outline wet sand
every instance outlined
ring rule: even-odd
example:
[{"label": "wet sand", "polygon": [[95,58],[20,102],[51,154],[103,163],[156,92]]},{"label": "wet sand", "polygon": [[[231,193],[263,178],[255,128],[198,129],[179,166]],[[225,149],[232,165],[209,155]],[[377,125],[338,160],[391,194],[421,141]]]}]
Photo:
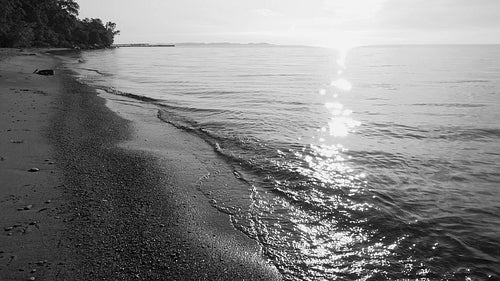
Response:
[{"label": "wet sand", "polygon": [[[279,280],[280,276],[276,269],[263,258],[257,243],[233,228],[228,216],[216,210],[199,189],[200,179],[207,174],[209,184],[238,184],[231,171],[200,142],[183,132],[150,119],[147,107],[135,112],[115,104],[114,109],[124,111],[121,117],[109,109],[104,98],[98,97],[95,90],[76,81],[67,70],[59,69],[58,60],[48,55],[40,54],[32,56],[15,53],[0,62],[0,133],[0,205],[2,234],[0,240],[0,280],[27,280],[31,277],[41,280]],[[56,68],[56,76],[41,76],[32,73],[35,68]],[[35,172],[28,172],[32,168],[40,169]]]}]

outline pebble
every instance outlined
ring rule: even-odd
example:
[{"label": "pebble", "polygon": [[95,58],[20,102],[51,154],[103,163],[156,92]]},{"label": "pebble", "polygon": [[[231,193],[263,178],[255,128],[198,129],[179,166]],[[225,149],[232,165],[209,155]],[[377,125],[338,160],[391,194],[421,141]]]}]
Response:
[{"label": "pebble", "polygon": [[41,261],[43,260],[41,260],[35,263],[40,266],[45,264],[49,261],[45,260]]},{"label": "pebble", "polygon": [[35,167],[33,168],[31,168],[27,171],[32,172],[37,172],[41,169]]},{"label": "pebble", "polygon": [[26,206],[22,209],[27,210],[29,210],[34,206],[32,205],[31,204]]},{"label": "pebble", "polygon": [[11,226],[9,227],[5,227],[4,230],[6,231],[10,231],[14,228]]},{"label": "pebble", "polygon": [[46,200],[45,203],[48,204],[52,202],[50,199],[48,200]]},{"label": "pebble", "polygon": [[28,280],[32,281],[36,280],[36,278],[32,276],[33,277],[29,277]]}]

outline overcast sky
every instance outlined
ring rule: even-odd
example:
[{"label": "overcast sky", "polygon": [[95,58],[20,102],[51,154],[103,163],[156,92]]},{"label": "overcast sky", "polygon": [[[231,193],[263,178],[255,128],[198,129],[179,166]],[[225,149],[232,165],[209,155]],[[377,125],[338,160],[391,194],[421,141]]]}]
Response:
[{"label": "overcast sky", "polygon": [[80,17],[98,17],[105,21],[114,21],[122,34],[115,39],[116,43],[135,43],[139,42],[162,43],[195,42],[266,42],[278,44],[296,44],[332,46],[378,44],[437,44],[456,43],[460,44],[489,43],[500,43],[500,0],[244,0],[76,0],[80,5]]}]

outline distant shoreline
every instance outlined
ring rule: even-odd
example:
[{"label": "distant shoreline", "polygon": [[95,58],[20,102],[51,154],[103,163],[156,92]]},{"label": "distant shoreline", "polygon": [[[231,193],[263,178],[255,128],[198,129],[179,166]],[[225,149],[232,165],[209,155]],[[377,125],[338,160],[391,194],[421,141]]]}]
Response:
[{"label": "distant shoreline", "polygon": [[[278,48],[282,47],[297,48],[313,48],[342,49],[342,47],[313,45],[296,45],[264,43],[243,43],[221,42],[181,42],[179,43],[130,43],[114,44],[109,48],[134,47],[261,47]],[[403,43],[401,44],[362,44],[349,47],[349,49],[358,48],[377,48],[381,47],[388,48],[409,48],[442,47],[460,46],[463,47],[483,47],[487,46],[496,47],[500,46],[500,44],[428,44]]]},{"label": "distant shoreline", "polygon": [[125,47],[175,47],[175,44],[156,44],[140,43],[136,43],[134,44],[115,44],[111,46],[114,47],[118,47],[116,48]]}]

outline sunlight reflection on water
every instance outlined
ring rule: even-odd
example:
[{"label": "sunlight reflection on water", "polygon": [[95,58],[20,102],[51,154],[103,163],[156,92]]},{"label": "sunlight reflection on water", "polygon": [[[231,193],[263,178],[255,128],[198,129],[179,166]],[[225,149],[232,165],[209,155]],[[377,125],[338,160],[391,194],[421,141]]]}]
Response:
[{"label": "sunlight reflection on water", "polygon": [[[320,135],[313,138],[320,141],[320,145],[310,144],[308,148],[301,151],[294,151],[295,158],[302,160],[307,166],[289,167],[306,177],[317,181],[315,186],[310,186],[308,190],[300,191],[295,191],[294,196],[299,197],[314,209],[318,208],[316,212],[305,211],[300,207],[288,205],[286,210],[291,214],[290,218],[291,226],[297,235],[278,243],[283,244],[291,243],[286,248],[298,250],[295,255],[302,257],[303,267],[309,271],[315,271],[317,276],[351,276],[355,275],[369,278],[370,274],[366,271],[366,267],[386,263],[386,258],[398,243],[386,244],[379,241],[372,241],[372,232],[362,226],[366,221],[366,215],[359,215],[369,212],[375,208],[372,204],[362,200],[367,182],[365,173],[356,171],[348,165],[346,153],[348,149],[339,141],[354,131],[361,123],[352,117],[353,111],[347,108],[339,100],[339,95],[346,94],[352,90],[352,84],[344,78],[339,77],[329,85],[330,88],[318,90],[319,95],[324,96],[331,94],[331,99],[324,104],[330,116],[327,122],[328,126],[321,127],[318,131]],[[345,68],[345,56],[337,59],[340,69]],[[288,188],[281,191],[290,194],[294,192]],[[290,256],[284,263],[294,263]]]},{"label": "sunlight reflection on water", "polygon": [[340,78],[331,82],[331,86],[332,86],[340,90],[345,91],[350,91],[352,88],[352,84],[347,80],[343,78]]},{"label": "sunlight reflection on water", "polygon": [[[347,51],[339,53],[337,61],[338,66],[341,70],[338,71],[339,77],[331,82],[331,89],[319,89],[319,95],[326,95],[327,92],[333,92],[332,97],[335,100],[324,103],[331,116],[330,120],[328,121],[329,135],[333,137],[345,137],[357,127],[361,125],[361,123],[351,117],[352,110],[345,108],[344,105],[337,100],[339,95],[347,93],[352,90],[352,84],[346,79],[341,76],[343,72],[342,69],[345,69],[345,63]],[[325,138],[321,137],[319,141],[325,141]],[[324,132],[327,130],[321,130]]]}]

